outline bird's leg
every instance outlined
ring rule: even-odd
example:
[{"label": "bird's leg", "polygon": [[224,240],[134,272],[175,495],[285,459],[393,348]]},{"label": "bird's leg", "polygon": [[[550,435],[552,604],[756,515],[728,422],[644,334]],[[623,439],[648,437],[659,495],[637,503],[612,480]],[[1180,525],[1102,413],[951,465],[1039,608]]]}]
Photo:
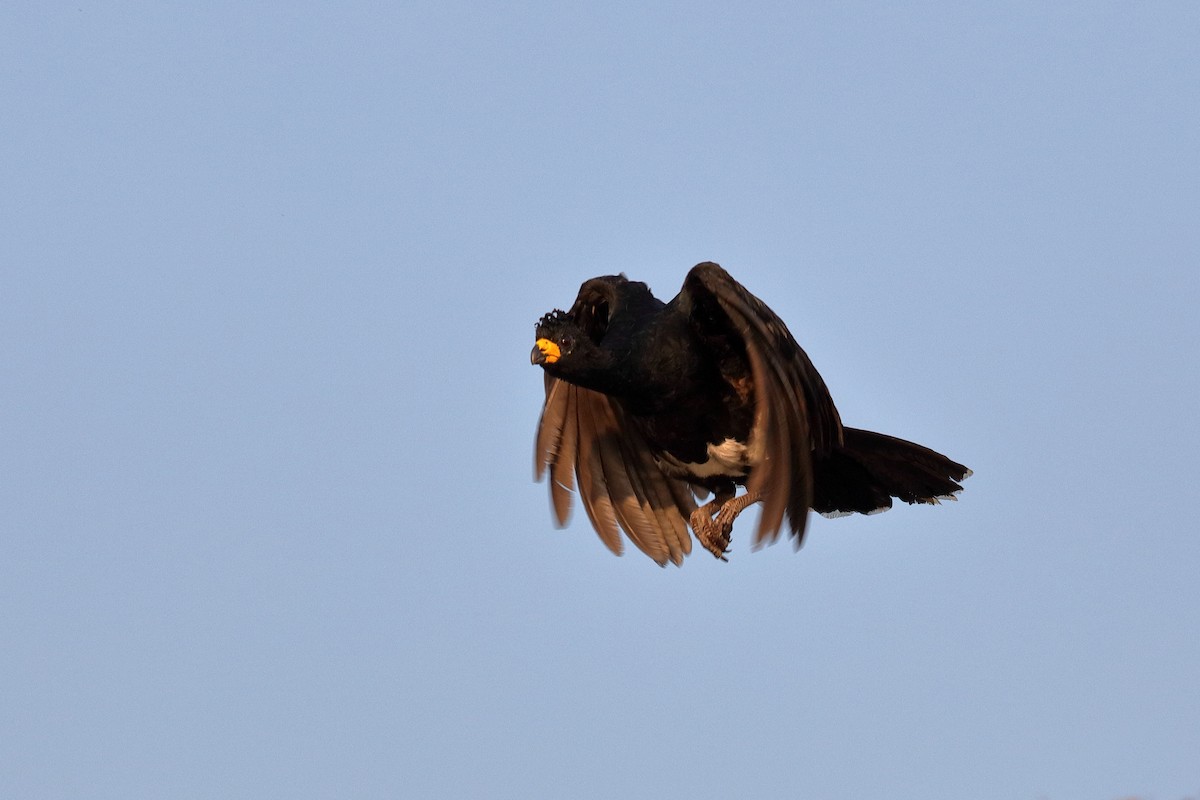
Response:
[{"label": "bird's leg", "polygon": [[739,514],[749,506],[762,499],[763,493],[757,492],[747,492],[742,495],[727,500],[716,515],[714,523],[723,533],[727,543],[735,520]]},{"label": "bird's leg", "polygon": [[735,496],[733,491],[717,492],[713,500],[697,509],[691,515],[690,520],[691,526],[701,544],[718,559],[727,560],[724,554],[728,552],[734,522],[740,513],[754,503],[762,499],[762,492],[748,492],[740,496]]},{"label": "bird's leg", "polygon": [[725,554],[729,549],[731,526],[723,529],[713,519],[714,513],[721,513],[722,509],[734,496],[733,490],[724,492],[715,492],[714,499],[693,511],[690,517],[690,524],[697,538],[704,547],[718,559],[726,561]]}]

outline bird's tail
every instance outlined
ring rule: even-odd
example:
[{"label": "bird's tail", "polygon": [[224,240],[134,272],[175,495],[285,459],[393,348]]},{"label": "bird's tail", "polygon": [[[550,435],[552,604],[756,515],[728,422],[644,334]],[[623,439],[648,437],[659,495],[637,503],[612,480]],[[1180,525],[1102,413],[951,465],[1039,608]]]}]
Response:
[{"label": "bird's tail", "polygon": [[813,509],[828,516],[839,516],[854,513],[875,513],[892,507],[892,497],[910,503],[936,504],[943,499],[952,499],[963,487],[958,483],[971,475],[969,469],[934,451],[914,443],[882,434],[846,427],[843,446],[814,459],[814,482]]}]

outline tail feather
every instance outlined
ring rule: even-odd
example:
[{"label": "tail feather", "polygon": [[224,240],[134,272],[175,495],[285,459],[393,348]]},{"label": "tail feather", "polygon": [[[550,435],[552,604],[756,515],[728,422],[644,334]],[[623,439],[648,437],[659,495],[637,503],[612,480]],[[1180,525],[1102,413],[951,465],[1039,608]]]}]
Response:
[{"label": "tail feather", "polygon": [[814,460],[814,486],[813,509],[830,517],[853,513],[874,513],[892,507],[892,497],[908,503],[935,504],[944,499],[952,499],[962,488],[959,482],[972,474],[968,468],[930,449],[898,438],[859,429],[844,428],[844,445]]}]

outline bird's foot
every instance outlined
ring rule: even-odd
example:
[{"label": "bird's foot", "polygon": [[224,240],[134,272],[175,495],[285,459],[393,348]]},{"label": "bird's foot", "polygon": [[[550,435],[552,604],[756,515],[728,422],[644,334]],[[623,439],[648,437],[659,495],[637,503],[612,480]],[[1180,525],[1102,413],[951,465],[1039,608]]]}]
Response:
[{"label": "bird's foot", "polygon": [[[725,522],[721,518],[721,511],[733,495],[721,495],[697,509],[690,515],[690,523],[694,533],[702,546],[720,560],[727,561],[726,555],[729,551],[732,528],[732,518]],[[714,511],[718,516],[714,520]]]},{"label": "bird's foot", "polygon": [[737,497],[731,498],[722,504],[714,519],[714,523],[724,531],[731,532],[734,522],[740,513],[748,507],[762,498],[761,492],[748,492]]},{"label": "bird's foot", "polygon": [[738,515],[750,505],[760,500],[763,495],[759,492],[748,492],[740,496],[722,495],[697,509],[691,515],[690,520],[691,526],[697,538],[704,547],[718,559],[727,561],[725,554],[729,552],[729,547],[733,525]]}]

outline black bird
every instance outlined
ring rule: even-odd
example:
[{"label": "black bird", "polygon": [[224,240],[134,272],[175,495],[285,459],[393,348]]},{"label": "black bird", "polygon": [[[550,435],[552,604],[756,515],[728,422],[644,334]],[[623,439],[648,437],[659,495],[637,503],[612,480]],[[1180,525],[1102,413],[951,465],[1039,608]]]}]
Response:
[{"label": "black bird", "polygon": [[[883,511],[897,498],[911,504],[952,499],[970,470],[935,451],[897,438],[844,426],[821,377],[779,317],[718,265],[707,261],[691,268],[678,295],[669,304],[654,298],[646,284],[618,275],[586,280],[569,312],[551,311],[538,322],[531,362],[544,368],[546,397],[536,442],[535,467],[538,480],[549,467],[551,499],[558,524],[565,526],[576,484],[585,510],[604,543],[618,555],[623,550],[618,525],[639,548],[662,566],[669,560],[678,565],[691,550],[688,523],[705,549],[724,561],[734,521],[743,509],[761,499],[763,506],[754,546],[776,540],[785,517],[799,548],[809,508],[830,516]],[[712,492],[713,499],[698,508],[696,498]]]}]

